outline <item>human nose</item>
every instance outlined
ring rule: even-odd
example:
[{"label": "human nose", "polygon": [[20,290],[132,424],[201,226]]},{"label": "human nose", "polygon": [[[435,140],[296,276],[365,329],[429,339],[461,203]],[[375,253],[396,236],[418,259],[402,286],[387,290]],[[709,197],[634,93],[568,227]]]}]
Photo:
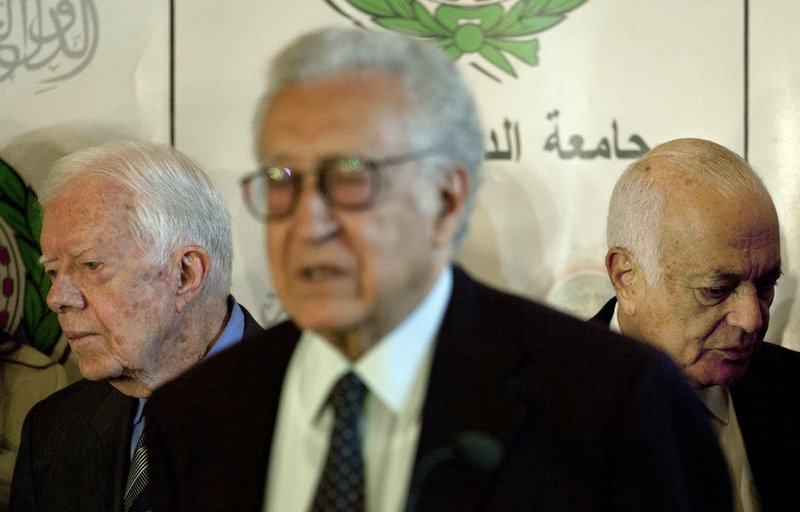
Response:
[{"label": "human nose", "polygon": [[51,310],[57,313],[62,313],[71,308],[80,309],[84,307],[85,303],[83,296],[79,288],[71,277],[67,274],[59,273],[51,280],[51,285],[46,297],[46,303]]},{"label": "human nose", "polygon": [[303,185],[300,190],[295,213],[295,221],[300,232],[310,240],[324,240],[337,230],[337,224],[334,218],[328,201],[320,189],[318,181],[315,175],[305,176]]},{"label": "human nose", "polygon": [[760,331],[768,319],[768,306],[765,306],[761,301],[756,290],[743,291],[735,295],[733,308],[728,315],[728,322],[732,325],[740,328],[748,334],[756,333]]}]

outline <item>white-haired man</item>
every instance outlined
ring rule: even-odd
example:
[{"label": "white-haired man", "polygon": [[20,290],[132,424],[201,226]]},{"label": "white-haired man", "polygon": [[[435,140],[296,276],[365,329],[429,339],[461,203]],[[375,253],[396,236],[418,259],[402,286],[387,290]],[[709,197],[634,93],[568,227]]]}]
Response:
[{"label": "white-haired man", "polygon": [[800,437],[795,433],[800,422],[800,354],[763,341],[769,322],[769,310],[781,269],[779,220],[768,191],[747,162],[719,144],[704,139],[678,139],[661,144],[632,165],[620,176],[611,198],[608,216],[608,249],[606,264],[616,295],[594,319],[670,353],[708,409],[728,463],[734,490],[735,511],[793,510],[800,501],[796,477],[800,472]]},{"label": "white-haired man", "polygon": [[181,152],[160,144],[132,141],[111,143],[82,150],[56,161],[39,192],[44,214],[41,234],[42,266],[52,280],[46,304],[58,314],[58,320],[85,378],[37,404],[26,418],[13,480],[10,506],[12,511],[127,512],[149,508],[146,480],[142,481],[136,448],[146,422],[142,409],[152,391],[202,360],[235,344],[245,334],[263,331],[253,318],[230,295],[232,246],[230,222],[225,203],[206,173]]}]

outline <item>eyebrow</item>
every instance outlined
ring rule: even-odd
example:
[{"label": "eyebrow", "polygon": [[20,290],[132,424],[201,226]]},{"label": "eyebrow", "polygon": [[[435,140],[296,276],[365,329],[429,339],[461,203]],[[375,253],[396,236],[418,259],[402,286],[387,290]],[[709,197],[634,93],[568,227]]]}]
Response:
[{"label": "eyebrow", "polygon": [[778,280],[783,274],[783,272],[780,261],[778,264],[757,278],[760,279],[765,279],[763,278]]},{"label": "eyebrow", "polygon": [[[38,258],[39,265],[44,265],[58,260],[58,257],[46,258],[44,254]],[[88,248],[68,256],[73,259],[78,258],[92,249]]]},{"label": "eyebrow", "polygon": [[[779,263],[760,275],[756,276],[755,280],[773,279],[777,281],[783,274],[781,263]],[[737,281],[741,279],[740,275],[735,273],[719,271],[717,271],[710,277],[715,281]]]}]

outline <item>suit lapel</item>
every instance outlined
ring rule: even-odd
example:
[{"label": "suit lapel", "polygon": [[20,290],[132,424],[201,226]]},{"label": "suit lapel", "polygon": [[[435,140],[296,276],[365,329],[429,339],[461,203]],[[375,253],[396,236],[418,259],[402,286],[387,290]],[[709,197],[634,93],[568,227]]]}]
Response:
[{"label": "suit lapel", "polygon": [[[131,426],[136,400],[120,393],[107,384],[108,393],[94,404],[96,408],[89,427],[83,435],[86,442],[86,464],[81,473],[78,481],[81,510],[88,511],[108,511],[121,510],[123,488],[126,478],[130,446]],[[111,482],[105,486],[99,482]]]},{"label": "suit lapel", "polygon": [[590,321],[599,323],[608,327],[611,321],[617,301],[615,297],[607,301],[605,305],[601,309],[598,313],[591,318]]},{"label": "suit lapel", "polygon": [[245,307],[240,304],[240,307],[243,313],[244,321],[243,338],[255,336],[260,334],[264,332],[264,330],[253,317]]},{"label": "suit lapel", "polygon": [[[234,369],[246,377],[244,387],[234,395],[221,398],[233,404],[236,422],[231,424],[229,416],[219,418],[219,422],[226,423],[227,434],[225,441],[227,448],[220,456],[217,466],[223,470],[218,477],[223,480],[236,473],[238,489],[235,503],[219,503],[219,510],[259,510],[263,502],[271,447],[276,421],[282,386],[290,358],[300,335],[298,328],[290,322],[283,322],[259,336],[246,340],[232,350],[242,351],[247,356],[237,359],[243,363]],[[229,453],[248,454],[238,460],[231,460]],[[221,372],[217,378],[226,379],[227,375]],[[226,389],[222,382],[217,389]]]},{"label": "suit lapel", "polygon": [[[523,355],[515,350],[495,350],[497,340],[491,339],[494,322],[482,311],[491,299],[483,295],[484,288],[473,281],[455,268],[453,293],[438,336],[423,413],[423,419],[414,473],[432,452],[451,443],[463,432],[480,432],[504,443],[527,415],[527,407],[514,395],[511,368],[518,365]],[[431,476],[423,490],[419,510],[469,510],[482,501],[490,483],[490,476],[455,464],[442,464]]]}]

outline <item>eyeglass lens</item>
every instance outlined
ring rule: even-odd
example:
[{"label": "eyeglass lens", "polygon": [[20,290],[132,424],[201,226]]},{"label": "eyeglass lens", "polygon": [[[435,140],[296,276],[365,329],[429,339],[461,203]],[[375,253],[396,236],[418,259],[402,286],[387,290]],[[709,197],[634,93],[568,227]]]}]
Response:
[{"label": "eyeglass lens", "polygon": [[[366,207],[370,204],[377,184],[376,176],[368,163],[358,157],[348,157],[327,159],[321,162],[317,170],[317,186],[328,202],[338,207],[354,209]],[[247,199],[250,206],[258,213],[270,219],[279,218],[290,214],[300,193],[303,174],[284,167],[273,166],[265,169],[259,174],[252,177],[246,184]]]}]

